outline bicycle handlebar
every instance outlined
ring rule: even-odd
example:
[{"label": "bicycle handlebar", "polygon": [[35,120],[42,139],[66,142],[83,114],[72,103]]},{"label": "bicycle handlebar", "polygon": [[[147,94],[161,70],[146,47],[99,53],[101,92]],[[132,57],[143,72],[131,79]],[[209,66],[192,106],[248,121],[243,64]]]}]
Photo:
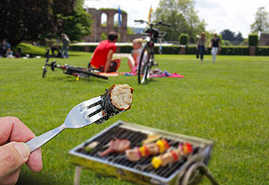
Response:
[{"label": "bicycle handlebar", "polygon": [[133,21],[143,24],[141,23],[145,23],[149,25],[155,26],[159,25],[169,27],[171,27],[171,25],[161,22],[162,21],[155,23],[149,23],[148,21],[142,20],[135,20]]},{"label": "bicycle handlebar", "polygon": [[145,23],[147,23],[147,21],[141,20],[134,20],[134,22]]},{"label": "bicycle handlebar", "polygon": [[171,27],[171,25],[164,23],[162,23],[161,21],[156,24],[164,26],[168,27]]}]

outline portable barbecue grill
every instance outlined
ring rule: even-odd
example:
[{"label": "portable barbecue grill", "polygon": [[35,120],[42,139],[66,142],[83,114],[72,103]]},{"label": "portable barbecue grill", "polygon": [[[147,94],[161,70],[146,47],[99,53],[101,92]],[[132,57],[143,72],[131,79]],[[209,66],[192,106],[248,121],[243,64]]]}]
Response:
[{"label": "portable barbecue grill", "polygon": [[[199,182],[203,174],[204,175],[209,178],[210,182],[215,185],[218,184],[208,170],[207,165],[209,161],[211,152],[213,146],[213,142],[209,140],[167,132],[134,124],[118,121],[100,133],[84,142],[73,149],[69,153],[71,156],[71,162],[76,165],[76,168],[74,184],[79,185],[80,171],[83,168],[89,168],[101,174],[108,176],[115,176],[122,179],[134,182],[138,184],[147,185],[153,184],[160,185],[185,185]],[[125,156],[125,154],[113,153],[103,157],[100,157],[98,153],[104,151],[105,147],[113,138],[124,139],[128,139],[131,143],[131,148],[142,146],[142,141],[146,139],[149,134],[157,134],[161,136],[161,138],[166,139],[171,147],[176,147],[181,143],[187,142],[192,144],[193,148],[193,152],[187,157],[183,158],[177,162],[166,166],[155,169],[151,166],[151,161],[153,156],[143,158],[138,161],[134,162],[129,161]],[[100,143],[90,151],[85,151],[85,146],[94,142]]]}]

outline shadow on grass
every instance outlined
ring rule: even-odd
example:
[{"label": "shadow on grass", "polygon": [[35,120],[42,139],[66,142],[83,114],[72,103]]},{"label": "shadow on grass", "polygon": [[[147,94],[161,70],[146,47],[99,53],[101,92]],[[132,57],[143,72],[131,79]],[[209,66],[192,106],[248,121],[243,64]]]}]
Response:
[{"label": "shadow on grass", "polygon": [[[57,81],[70,82],[72,83],[77,82],[76,77],[74,77],[70,75],[63,74],[63,76],[61,77],[46,77],[46,79],[43,79],[50,82]],[[101,83],[106,83],[109,79],[107,80],[99,78],[92,76],[91,76],[87,78],[80,78],[79,82],[81,80],[82,80],[86,82],[89,81],[87,82],[95,81],[95,82],[97,81]]]},{"label": "shadow on grass", "polygon": [[42,175],[40,174],[26,173],[22,173],[20,176],[19,181],[18,179],[17,185],[48,185],[63,184],[62,182],[61,184],[59,177],[57,180],[55,176],[50,175],[46,175],[43,173]]}]

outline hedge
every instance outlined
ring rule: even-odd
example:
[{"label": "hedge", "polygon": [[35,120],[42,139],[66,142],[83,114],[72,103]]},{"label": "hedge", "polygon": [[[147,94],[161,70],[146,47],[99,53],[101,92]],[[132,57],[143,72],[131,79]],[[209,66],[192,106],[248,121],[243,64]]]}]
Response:
[{"label": "hedge", "polygon": [[[220,51],[220,54],[223,55],[245,55],[245,56],[249,55],[249,50],[248,46],[223,46]],[[180,48],[180,46],[162,46],[162,54],[179,54]],[[72,46],[71,45],[70,50],[79,51],[86,51],[85,49],[87,48],[87,51],[91,52],[93,52],[96,47],[97,46]],[[257,47],[256,50],[256,55],[259,56],[269,56],[269,47],[265,46],[261,47]],[[118,46],[118,52],[123,53],[131,53],[132,50],[132,46]],[[195,54],[197,49],[196,48],[195,46],[187,46],[185,52],[186,50],[186,54]],[[159,48],[157,45],[154,50],[154,52],[158,54],[159,52]],[[206,51],[206,54],[210,54],[211,52],[210,48],[209,47]]]}]

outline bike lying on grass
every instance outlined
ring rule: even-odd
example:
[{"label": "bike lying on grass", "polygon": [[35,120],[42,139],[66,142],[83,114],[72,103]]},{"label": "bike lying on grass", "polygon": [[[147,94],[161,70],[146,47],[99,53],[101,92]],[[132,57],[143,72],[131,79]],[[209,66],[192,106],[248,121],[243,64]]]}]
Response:
[{"label": "bike lying on grass", "polygon": [[63,65],[56,64],[56,61],[51,61],[53,62],[49,63],[50,56],[49,58],[49,50],[48,50],[45,56],[46,56],[46,58],[44,66],[42,68],[42,77],[45,78],[46,76],[47,71],[47,67],[50,67],[52,71],[55,71],[56,68],[63,70],[63,73],[69,75],[75,76],[78,81],[81,78],[89,78],[90,76],[98,78],[106,79],[107,81],[108,77],[100,75],[86,68],[72,66],[67,64]]},{"label": "bike lying on grass", "polygon": [[158,40],[159,39],[164,37],[165,33],[164,32],[160,32],[157,28],[154,28],[158,26],[163,26],[170,27],[170,25],[162,23],[163,22],[154,23],[150,23],[146,21],[142,20],[136,20],[134,21],[142,24],[145,23],[148,25],[148,29],[147,27],[144,32],[145,36],[146,43],[143,47],[140,57],[138,67],[137,78],[138,76],[138,82],[139,84],[143,84],[147,82],[150,77],[150,72],[152,67],[157,65],[157,64],[154,59],[154,45]]}]

